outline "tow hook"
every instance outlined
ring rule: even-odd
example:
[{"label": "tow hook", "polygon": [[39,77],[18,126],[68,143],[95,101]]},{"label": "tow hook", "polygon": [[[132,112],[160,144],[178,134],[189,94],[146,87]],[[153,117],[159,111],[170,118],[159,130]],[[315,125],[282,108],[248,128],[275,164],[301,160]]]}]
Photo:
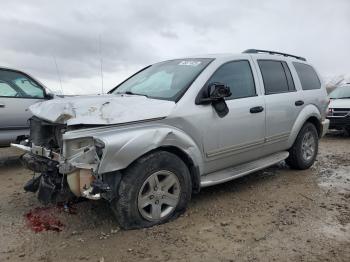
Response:
[{"label": "tow hook", "polygon": [[93,200],[97,200],[101,199],[101,194],[103,193],[107,193],[111,191],[111,189],[108,184],[102,182],[104,181],[98,179],[96,180],[95,180],[91,183],[91,187],[88,188],[82,192],[82,196],[89,199]]}]

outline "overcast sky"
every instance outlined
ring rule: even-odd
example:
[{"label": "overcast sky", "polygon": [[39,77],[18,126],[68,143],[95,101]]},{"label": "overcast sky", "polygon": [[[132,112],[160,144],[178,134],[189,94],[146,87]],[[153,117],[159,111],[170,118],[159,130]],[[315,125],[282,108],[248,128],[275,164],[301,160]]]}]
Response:
[{"label": "overcast sky", "polygon": [[[276,50],[306,57],[319,71],[324,76],[350,75],[350,0],[331,0],[327,1],[317,0],[273,0],[269,1],[253,0],[239,1],[227,0],[177,0],[173,1],[159,0],[110,1],[36,0],[0,0],[1,7],[0,14],[0,65],[21,69],[31,74],[53,90],[59,90],[59,76],[61,77],[64,93],[97,93],[101,92],[100,59],[102,58],[105,91],[110,89],[133,72],[151,63],[170,58],[209,53],[239,53],[248,48],[254,48]],[[99,49],[99,37],[101,41],[101,56]],[[55,65],[56,60],[58,73]]]}]

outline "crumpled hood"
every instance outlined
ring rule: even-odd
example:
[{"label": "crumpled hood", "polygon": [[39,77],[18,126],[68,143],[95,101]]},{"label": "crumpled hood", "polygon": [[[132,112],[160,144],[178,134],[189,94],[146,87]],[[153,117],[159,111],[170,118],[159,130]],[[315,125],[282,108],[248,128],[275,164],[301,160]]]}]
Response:
[{"label": "crumpled hood", "polygon": [[350,99],[331,99],[330,101],[329,108],[350,108]]},{"label": "crumpled hood", "polygon": [[72,125],[84,124],[99,125],[117,124],[137,121],[164,117],[168,116],[175,106],[175,102],[148,98],[143,96],[129,95],[114,95],[80,96],[61,98],[51,100],[35,104],[29,108],[33,115],[50,122]]}]

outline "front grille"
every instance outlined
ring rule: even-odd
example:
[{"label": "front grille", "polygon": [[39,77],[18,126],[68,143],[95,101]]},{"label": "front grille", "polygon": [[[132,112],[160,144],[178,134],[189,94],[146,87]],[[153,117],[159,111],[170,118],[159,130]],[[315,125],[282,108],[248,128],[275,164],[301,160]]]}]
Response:
[{"label": "front grille", "polygon": [[350,108],[333,108],[334,111],[348,111],[349,113],[350,109]]},{"label": "front grille", "polygon": [[338,117],[344,117],[350,115],[350,108],[334,108],[333,107],[331,116]]},{"label": "front grille", "polygon": [[45,147],[49,149],[58,149],[62,147],[62,135],[66,128],[66,126],[61,124],[57,124],[48,122],[36,117],[32,117],[30,120],[30,141],[36,145]]},{"label": "front grille", "polygon": [[350,118],[348,117],[338,117],[340,118],[335,117],[334,118],[330,118],[330,128],[333,128],[338,126],[339,127],[349,127],[350,125]]}]

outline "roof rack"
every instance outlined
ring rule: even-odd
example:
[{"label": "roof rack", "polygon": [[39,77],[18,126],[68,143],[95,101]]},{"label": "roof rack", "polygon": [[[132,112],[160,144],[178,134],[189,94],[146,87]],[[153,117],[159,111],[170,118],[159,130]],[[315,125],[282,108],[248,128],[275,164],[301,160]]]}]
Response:
[{"label": "roof rack", "polygon": [[267,50],[252,49],[248,49],[243,52],[244,53],[251,53],[249,54],[256,53],[267,53],[273,55],[281,55],[287,57],[291,57],[304,61],[306,61],[306,59],[302,57],[289,54],[273,51]]}]

